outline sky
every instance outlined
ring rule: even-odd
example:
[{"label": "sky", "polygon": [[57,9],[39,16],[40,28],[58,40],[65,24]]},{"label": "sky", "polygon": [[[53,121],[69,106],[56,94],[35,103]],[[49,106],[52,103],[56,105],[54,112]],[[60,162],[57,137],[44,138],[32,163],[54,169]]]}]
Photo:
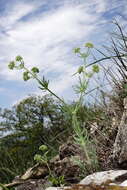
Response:
[{"label": "sky", "polygon": [[0,0],[0,107],[4,108],[8,108],[16,104],[21,100],[31,94],[44,94],[38,89],[36,81],[23,82],[22,77],[22,71],[10,71],[8,68],[8,63],[18,55],[22,56],[28,68],[39,67],[41,77],[44,75],[50,82],[48,86],[60,96],[71,100],[73,96],[72,87],[75,81],[72,75],[82,62],[79,59],[73,52],[73,48],[82,46],[86,43],[89,42],[93,43],[95,47],[101,48],[106,43],[109,38],[109,32],[111,32],[114,27],[111,22],[115,19],[121,24],[126,27],[127,13],[127,0],[51,0]]}]

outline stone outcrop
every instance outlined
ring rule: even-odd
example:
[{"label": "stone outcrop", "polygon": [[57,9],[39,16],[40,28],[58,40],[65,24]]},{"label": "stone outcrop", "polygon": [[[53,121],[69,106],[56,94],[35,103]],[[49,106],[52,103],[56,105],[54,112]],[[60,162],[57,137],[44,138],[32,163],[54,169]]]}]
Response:
[{"label": "stone outcrop", "polygon": [[70,187],[65,186],[63,187],[50,187],[46,188],[46,186],[50,186],[52,184],[48,183],[44,185],[44,180],[40,179],[40,180],[35,179],[26,181],[26,182],[16,188],[15,190],[127,190],[127,170],[108,170],[110,171],[97,172],[90,175],[89,175],[79,182],[78,184],[70,186]]},{"label": "stone outcrop", "polygon": [[79,184],[73,185],[69,187],[50,187],[45,189],[48,190],[127,190],[127,170],[108,170],[110,171],[97,172],[86,177],[82,180],[81,180]]},{"label": "stone outcrop", "polygon": [[[82,159],[82,153],[78,145],[77,145],[73,143],[69,140],[68,142],[64,144],[59,147],[59,154],[55,157],[49,161],[49,166],[53,173],[56,177],[63,176],[66,181],[67,182],[71,184],[72,183],[78,183],[79,181],[77,177],[78,176],[80,175],[80,169],[79,165],[75,162],[74,163],[74,158],[79,160]],[[46,186],[51,186],[51,184],[48,180],[49,171],[46,164],[42,163],[44,164],[37,164],[30,168],[22,175],[15,178],[12,183],[4,185],[7,187],[11,187],[18,186],[14,188],[17,190],[41,190],[45,189]]]},{"label": "stone outcrop", "polygon": [[[80,169],[78,165],[74,163],[70,157],[65,157],[65,158],[54,163],[53,164],[53,170],[57,177],[58,176],[64,176],[64,178],[67,182],[71,183],[75,183],[78,182],[77,176],[81,175],[80,174]],[[76,156],[75,159],[77,158],[78,159]]]},{"label": "stone outcrop", "polygon": [[[50,187],[46,189],[47,186],[51,186],[52,185],[48,180],[47,176],[48,178],[49,171],[47,167],[47,165],[43,165],[37,164],[31,168],[30,168],[21,176],[20,176],[11,183],[6,185],[6,187],[10,187],[18,185],[15,189],[16,190],[59,190],[63,189],[70,190],[127,190],[127,169],[127,156],[127,97],[124,101],[124,110],[120,123],[114,145],[113,154],[113,159],[119,166],[124,168],[124,170],[111,170],[102,172],[98,172],[90,175],[86,177],[81,181],[77,181],[77,176],[79,176],[81,171],[80,170],[79,166],[78,164],[77,166],[75,162],[73,162],[72,157],[77,158],[80,160],[84,159],[82,153],[82,152],[79,146],[69,141],[61,146],[60,146],[58,155],[49,161],[49,166],[56,176],[64,176],[66,181],[67,180],[71,184],[76,184],[76,185],[68,187]],[[97,128],[97,125],[96,128],[92,128],[92,134],[96,132]],[[125,187],[124,189],[120,188]],[[94,125],[95,127],[95,122]]]},{"label": "stone outcrop", "polygon": [[108,170],[110,171],[97,172],[86,177],[82,180],[81,179],[80,184],[83,184],[88,185],[94,183],[92,184],[100,185],[108,183],[112,183],[119,184],[125,180],[126,178],[127,180],[127,170]]},{"label": "stone outcrop", "polygon": [[80,146],[73,143],[71,142],[73,141],[68,141],[68,142],[64,144],[59,147],[59,154],[60,160],[65,159],[63,158],[79,155],[77,156],[81,155],[81,151],[82,152],[79,147]]}]

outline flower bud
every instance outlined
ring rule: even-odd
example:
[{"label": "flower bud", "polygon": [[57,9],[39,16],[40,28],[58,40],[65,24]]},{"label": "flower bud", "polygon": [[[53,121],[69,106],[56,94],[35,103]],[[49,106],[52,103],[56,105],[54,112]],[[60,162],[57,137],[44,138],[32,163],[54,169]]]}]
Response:
[{"label": "flower bud", "polygon": [[23,73],[23,80],[26,81],[30,79],[29,72],[27,72],[27,71]]},{"label": "flower bud", "polygon": [[74,53],[77,54],[75,53],[80,53],[80,48],[74,48]]},{"label": "flower bud", "polygon": [[15,66],[15,62],[13,61],[11,61],[8,65],[9,69],[13,70]]},{"label": "flower bud", "polygon": [[18,61],[22,61],[23,59],[20,55],[18,56],[16,56],[15,60]]},{"label": "flower bud", "polygon": [[85,44],[85,47],[92,48],[95,46],[91,43],[89,42]]},{"label": "flower bud", "polygon": [[39,73],[39,69],[36,67],[34,67],[30,70],[34,73]]}]

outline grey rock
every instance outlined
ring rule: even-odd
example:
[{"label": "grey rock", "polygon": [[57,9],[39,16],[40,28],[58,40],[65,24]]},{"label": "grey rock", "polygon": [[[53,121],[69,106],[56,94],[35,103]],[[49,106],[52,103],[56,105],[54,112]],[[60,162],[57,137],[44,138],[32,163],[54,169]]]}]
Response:
[{"label": "grey rock", "polygon": [[126,180],[119,185],[121,186],[127,186],[127,180]]},{"label": "grey rock", "polygon": [[127,170],[108,170],[110,171],[97,172],[86,177],[82,180],[81,179],[80,184],[88,185],[92,183],[95,183],[96,185],[100,185],[105,183],[109,181],[117,183],[119,183],[119,181],[117,179],[121,177],[126,174],[127,174]]},{"label": "grey rock", "polygon": [[44,179],[30,179],[25,181],[24,182],[24,183],[20,185],[19,184],[16,188],[15,186],[15,190],[45,190],[47,186],[48,187],[52,185],[48,183],[46,183]]},{"label": "grey rock", "polygon": [[63,190],[65,188],[59,187],[49,187],[44,190]]}]

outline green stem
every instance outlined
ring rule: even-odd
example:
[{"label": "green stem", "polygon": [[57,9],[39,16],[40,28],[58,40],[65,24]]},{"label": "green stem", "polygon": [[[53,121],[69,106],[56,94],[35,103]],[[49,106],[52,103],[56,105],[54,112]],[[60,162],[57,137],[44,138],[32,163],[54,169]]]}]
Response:
[{"label": "green stem", "polygon": [[46,90],[54,96],[62,103],[66,105],[66,103],[58,96],[48,88],[45,88],[45,86],[43,85],[41,80],[28,69],[25,67],[24,68],[25,70],[31,74],[31,76],[37,80],[45,89]]},{"label": "green stem", "polygon": [[53,176],[50,168],[48,162],[46,162],[47,167],[48,167],[50,177],[51,176]]},{"label": "green stem", "polygon": [[[87,160],[87,163],[90,167],[91,165],[91,160],[88,153],[86,145],[82,132],[82,130],[79,124],[77,117],[77,112],[79,109],[81,105],[82,107],[83,98],[84,94],[87,94],[84,92],[80,92],[79,99],[77,103],[74,111],[72,117],[72,121],[74,129],[75,132],[78,138],[81,139],[81,143],[80,146],[82,146],[86,160]],[[86,80],[85,77],[84,73],[82,73],[82,80],[81,78],[79,79],[84,81]],[[88,85],[90,80],[88,78],[87,81],[87,87]]]},{"label": "green stem", "polygon": [[86,158],[87,162],[90,167],[91,164],[91,160],[88,154],[88,153],[85,143],[82,144]]},{"label": "green stem", "polygon": [[59,97],[48,88],[45,89],[59,100],[62,101],[60,102],[66,105],[66,103]]}]

